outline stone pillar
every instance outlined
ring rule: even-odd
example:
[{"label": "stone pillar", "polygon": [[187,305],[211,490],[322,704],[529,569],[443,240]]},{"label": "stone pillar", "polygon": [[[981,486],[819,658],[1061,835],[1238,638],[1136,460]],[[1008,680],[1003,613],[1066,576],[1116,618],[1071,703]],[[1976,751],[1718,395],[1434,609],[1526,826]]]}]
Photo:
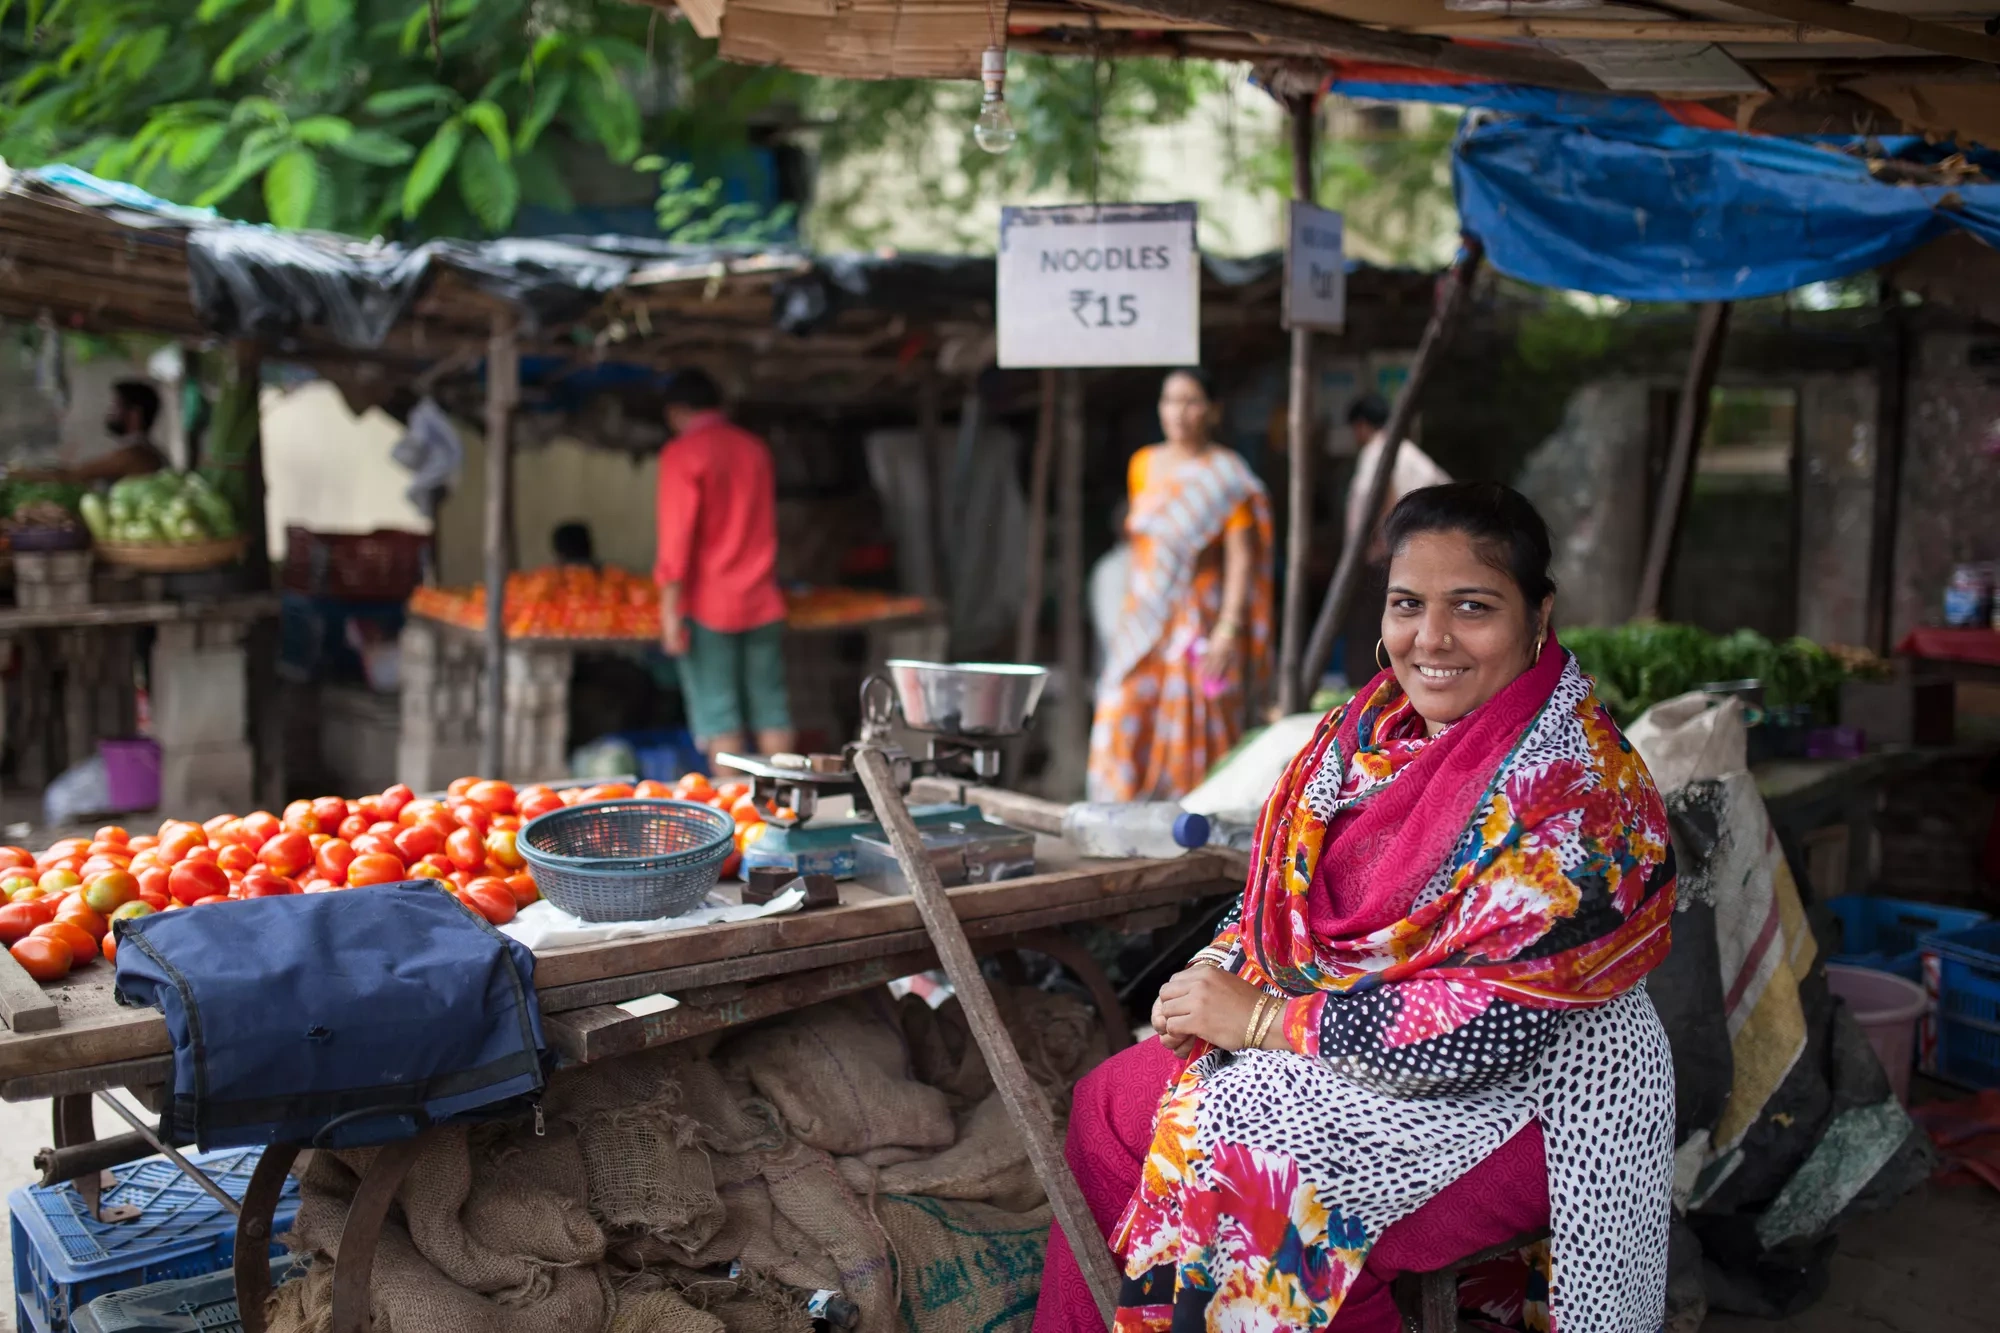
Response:
[{"label": "stone pillar", "polygon": [[479,761],[479,644],[474,640],[413,619],[400,636],[401,721],[396,768],[399,780],[419,792],[439,790],[455,778],[473,773]]},{"label": "stone pillar", "polygon": [[152,653],[150,691],[153,731],[161,749],[161,808],[178,818],[201,819],[225,812],[246,813],[254,799],[254,762],[247,732],[248,712],[246,626],[241,621],[190,621],[159,625]]}]

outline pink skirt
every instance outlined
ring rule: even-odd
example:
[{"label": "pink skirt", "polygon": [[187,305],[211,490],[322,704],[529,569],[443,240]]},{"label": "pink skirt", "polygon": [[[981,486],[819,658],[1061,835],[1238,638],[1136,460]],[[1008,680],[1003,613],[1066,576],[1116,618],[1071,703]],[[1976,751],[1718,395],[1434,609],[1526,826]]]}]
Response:
[{"label": "pink skirt", "polygon": [[[1497,1150],[1410,1215],[1385,1229],[1330,1327],[1337,1333],[1400,1333],[1401,1321],[1389,1291],[1396,1274],[1436,1270],[1549,1223],[1549,1202],[1542,1132],[1533,1120]],[[1109,1235],[1139,1184],[1160,1097],[1184,1065],[1154,1038],[1114,1056],[1076,1085],[1065,1153],[1103,1234]],[[1053,1224],[1033,1333],[1059,1333],[1103,1327],[1099,1314],[1061,1229]]]}]

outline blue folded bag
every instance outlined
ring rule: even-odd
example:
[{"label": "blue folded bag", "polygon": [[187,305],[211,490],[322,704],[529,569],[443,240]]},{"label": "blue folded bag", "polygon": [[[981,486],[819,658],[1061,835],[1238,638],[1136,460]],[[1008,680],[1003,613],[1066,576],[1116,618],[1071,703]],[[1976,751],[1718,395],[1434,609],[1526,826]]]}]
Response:
[{"label": "blue folded bag", "polygon": [[335,892],[271,897],[200,907],[117,922],[116,997],[121,1004],[159,1008],[174,1043],[173,1073],[162,1126],[178,1142],[194,1141],[203,1149],[284,1142],[347,1148],[408,1137],[424,1127],[538,1094],[545,1084],[546,1050],[533,983],[534,956],[427,880]]}]

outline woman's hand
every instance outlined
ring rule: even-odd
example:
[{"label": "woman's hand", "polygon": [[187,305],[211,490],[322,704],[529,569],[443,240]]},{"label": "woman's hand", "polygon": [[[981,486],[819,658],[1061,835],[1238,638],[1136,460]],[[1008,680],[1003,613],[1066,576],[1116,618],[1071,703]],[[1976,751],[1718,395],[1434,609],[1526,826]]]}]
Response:
[{"label": "woman's hand", "polygon": [[[1167,981],[1153,1007],[1152,1022],[1167,1048],[1177,1055],[1184,1054],[1196,1039],[1228,1051],[1242,1048],[1250,1016],[1262,991],[1257,986],[1217,967],[1203,964],[1180,971]],[[1283,1033],[1274,1026],[1274,1033],[1281,1042]]]},{"label": "woman's hand", "polygon": [[1199,665],[1201,676],[1208,681],[1226,681],[1237,656],[1236,634],[1232,632],[1227,634],[1213,633],[1208,637]]}]

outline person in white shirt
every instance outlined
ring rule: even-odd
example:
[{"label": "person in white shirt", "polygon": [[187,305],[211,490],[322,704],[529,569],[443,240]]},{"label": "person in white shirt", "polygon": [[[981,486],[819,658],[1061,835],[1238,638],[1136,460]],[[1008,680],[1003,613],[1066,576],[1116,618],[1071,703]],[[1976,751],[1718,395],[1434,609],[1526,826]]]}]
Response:
[{"label": "person in white shirt", "polygon": [[[1350,685],[1358,686],[1374,676],[1380,667],[1373,656],[1386,590],[1388,552],[1382,534],[1382,520],[1406,494],[1419,489],[1451,482],[1451,476],[1415,444],[1406,439],[1401,442],[1382,504],[1373,518],[1363,574],[1344,618],[1342,666]],[[1358,398],[1349,409],[1346,421],[1359,447],[1355,471],[1348,488],[1345,513],[1346,532],[1356,531],[1365,521],[1366,490],[1384,446],[1383,430],[1389,419],[1389,407],[1381,396],[1371,393]]]}]

